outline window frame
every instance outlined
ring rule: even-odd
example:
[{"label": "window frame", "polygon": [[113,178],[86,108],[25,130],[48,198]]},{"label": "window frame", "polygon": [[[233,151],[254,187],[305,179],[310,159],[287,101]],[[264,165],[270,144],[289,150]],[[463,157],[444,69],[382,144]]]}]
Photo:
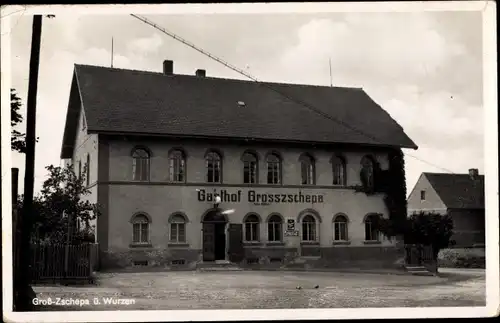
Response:
[{"label": "window frame", "polygon": [[[168,163],[169,171],[169,181],[175,183],[185,183],[187,179],[186,176],[186,155],[183,150],[179,149],[174,149],[169,152],[169,165]],[[182,175],[182,179],[179,180],[179,176]]]},{"label": "window frame", "polygon": [[[301,220],[301,238],[300,238],[302,243],[309,243],[318,242],[318,230],[317,225],[318,221],[314,215],[308,213],[303,216]],[[308,219],[311,217],[312,221],[303,221]],[[311,238],[311,231],[313,234],[313,239],[309,239]],[[305,235],[307,239],[303,239]],[[305,230],[304,231],[305,228],[309,228]]]},{"label": "window frame", "polygon": [[[136,213],[130,221],[132,225],[132,245],[151,245],[150,238],[150,226],[151,222],[150,217],[143,213]],[[138,224],[138,233],[139,235],[136,241],[136,227]],[[146,239],[143,239],[144,230],[146,233]],[[144,229],[145,226],[145,231]]]},{"label": "window frame", "polygon": [[[333,224],[333,241],[336,242],[348,242],[349,240],[349,220],[347,216],[343,214],[339,214],[334,217]],[[337,228],[338,226],[338,230],[339,236],[337,236]],[[345,238],[346,239],[341,239],[344,234]],[[342,232],[342,228],[344,229],[344,233],[343,235]],[[341,218],[344,221],[340,221]]]},{"label": "window frame", "polygon": [[280,156],[276,153],[272,152],[274,153],[269,153],[266,157],[266,183],[270,185],[282,185],[282,160]]},{"label": "window frame", "polygon": [[[170,215],[169,222],[169,244],[186,244],[187,242],[187,219],[181,214],[177,213]],[[184,228],[183,229],[183,239],[180,239],[180,227]],[[175,240],[174,238],[173,229],[175,226]]]},{"label": "window frame", "polygon": [[[250,152],[244,152],[242,156],[243,168],[243,183],[246,184],[256,184],[259,182],[258,179],[258,159],[256,155],[254,153]],[[253,182],[251,179],[253,174]],[[247,178],[248,177],[248,181],[246,180]],[[248,175],[247,174],[248,171]]]},{"label": "window frame", "polygon": [[332,168],[332,185],[337,186],[346,186],[347,184],[347,175],[346,162],[344,157],[340,155],[334,155],[331,160]]},{"label": "window frame", "polygon": [[[133,149],[131,156],[132,156],[132,180],[139,182],[146,182],[150,181],[150,170],[151,154],[150,150],[144,147],[137,147]],[[141,156],[140,152],[144,152],[144,156]]]},{"label": "window frame", "polygon": [[[205,178],[206,183],[221,184],[222,182],[222,173],[223,169],[222,160],[222,155],[216,151],[211,150],[206,153],[205,158],[205,169],[206,173]],[[218,173],[218,181],[215,180],[216,169],[218,170],[217,175]],[[212,175],[210,179],[210,169],[212,168],[211,172]]]},{"label": "window frame", "polygon": [[[283,226],[284,222],[282,217],[276,214],[272,214],[269,218],[267,222],[267,226],[268,232],[267,236],[268,242],[274,243],[278,243],[283,242]],[[276,239],[276,230],[278,231],[279,239]],[[274,219],[278,219],[278,221],[274,221]]]},{"label": "window frame", "polygon": [[[381,232],[378,230],[373,228],[373,222],[372,218],[378,215],[370,214],[369,213],[364,220],[365,234],[365,241],[372,242],[380,242],[381,240]],[[370,228],[368,231],[367,227],[368,225]],[[367,234],[369,231],[369,236],[368,238]],[[373,237],[373,236],[375,232],[375,237]]]},{"label": "window frame", "polygon": [[[259,216],[253,213],[246,216],[243,222],[244,224],[244,237],[243,241],[246,243],[256,243],[260,242],[260,221],[261,223]],[[246,228],[250,228],[250,233],[251,237],[248,237],[247,231],[248,229]]]},{"label": "window frame", "polygon": [[[301,185],[315,185],[316,183],[316,176],[315,161],[313,157],[308,154],[302,154],[299,159],[300,167],[300,171]],[[304,176],[306,177],[305,180],[305,184],[304,181]]]}]

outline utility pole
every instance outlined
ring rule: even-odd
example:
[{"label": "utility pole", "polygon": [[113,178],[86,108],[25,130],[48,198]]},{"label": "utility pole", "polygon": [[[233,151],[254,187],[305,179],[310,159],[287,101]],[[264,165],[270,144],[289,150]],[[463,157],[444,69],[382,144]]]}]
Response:
[{"label": "utility pole", "polygon": [[18,246],[22,251],[18,260],[17,277],[15,287],[16,298],[14,304],[16,311],[29,311],[31,307],[33,292],[30,285],[31,275],[30,265],[31,255],[30,241],[32,226],[33,208],[34,186],[35,153],[36,135],[36,108],[38,77],[40,56],[41,33],[42,29],[42,15],[34,15],[32,29],[32,41],[30,58],[29,79],[27,102],[26,135],[26,154],[24,186],[24,194],[23,209],[21,215],[18,220],[21,230],[18,238],[19,240]]}]

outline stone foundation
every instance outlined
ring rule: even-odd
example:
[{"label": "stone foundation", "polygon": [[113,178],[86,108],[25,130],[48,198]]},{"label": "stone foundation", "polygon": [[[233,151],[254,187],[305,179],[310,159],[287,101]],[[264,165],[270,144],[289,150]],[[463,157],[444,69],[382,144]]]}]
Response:
[{"label": "stone foundation", "polygon": [[144,249],[133,249],[121,251],[115,251],[101,252],[101,265],[103,270],[109,270],[129,268],[140,267],[147,267],[162,268],[166,270],[185,269],[195,269],[197,264],[201,258],[201,250],[189,249]]},{"label": "stone foundation", "polygon": [[[300,254],[298,249],[281,246],[274,247],[260,246],[245,247],[244,260],[237,265],[247,268],[270,268],[333,269],[337,268],[342,269],[350,268],[361,269],[404,269],[404,252],[402,248],[380,246],[360,247],[343,246],[339,247],[320,247],[315,245],[301,246]],[[139,270],[149,268],[155,268],[165,270],[195,270],[198,263],[202,261],[202,251],[191,249],[141,249],[118,251],[101,253],[102,270],[112,270],[130,268],[135,268]]]}]

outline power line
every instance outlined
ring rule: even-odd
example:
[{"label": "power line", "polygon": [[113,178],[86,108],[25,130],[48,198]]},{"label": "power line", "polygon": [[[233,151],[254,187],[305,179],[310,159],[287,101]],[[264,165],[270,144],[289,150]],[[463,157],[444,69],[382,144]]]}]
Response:
[{"label": "power line", "polygon": [[[318,109],[304,101],[300,100],[278,90],[266,83],[260,81],[255,77],[248,73],[202,49],[183,38],[169,31],[146,18],[133,14],[129,14],[133,17],[147,24],[189,47],[214,60],[236,72],[265,87],[277,93],[293,102],[297,103],[322,116],[341,125],[378,143],[383,143],[373,136],[346,123]],[[422,162],[450,173],[454,173],[451,171],[423,160],[410,154],[405,154],[410,157],[414,158]]]}]

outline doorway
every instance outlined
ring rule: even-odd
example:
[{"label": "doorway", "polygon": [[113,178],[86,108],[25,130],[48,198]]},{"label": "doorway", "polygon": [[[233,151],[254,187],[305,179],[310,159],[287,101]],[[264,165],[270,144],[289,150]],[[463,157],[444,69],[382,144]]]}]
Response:
[{"label": "doorway", "polygon": [[226,231],[227,218],[217,210],[215,210],[207,213],[203,219],[203,261],[208,261],[227,260]]}]

